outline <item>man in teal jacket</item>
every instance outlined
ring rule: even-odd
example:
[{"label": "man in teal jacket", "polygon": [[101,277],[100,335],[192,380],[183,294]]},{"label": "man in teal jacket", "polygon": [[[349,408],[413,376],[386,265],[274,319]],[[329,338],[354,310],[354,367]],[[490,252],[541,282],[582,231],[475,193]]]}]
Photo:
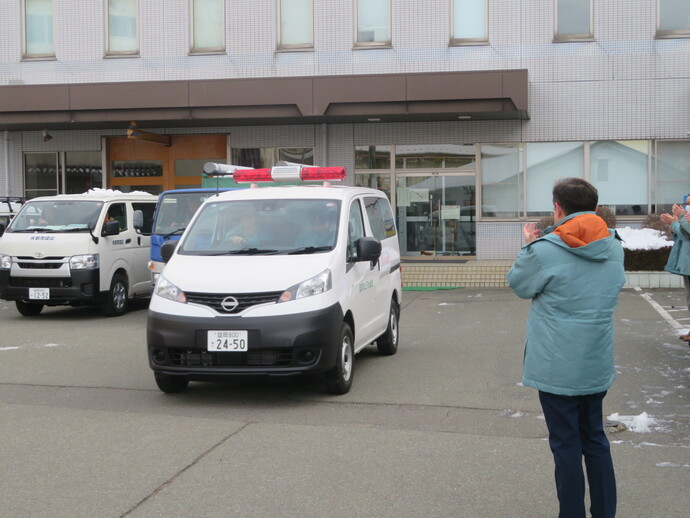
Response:
[{"label": "man in teal jacket", "polygon": [[[690,310],[690,223],[688,220],[690,213],[686,212],[690,207],[686,204],[685,209],[681,205],[674,204],[672,208],[672,215],[667,213],[661,214],[660,218],[662,222],[670,226],[673,232],[674,243],[664,270],[682,276],[686,294],[686,302]],[[690,340],[690,332],[680,337],[685,340]],[[689,195],[685,197],[686,203],[690,203],[688,199]]]},{"label": "man in teal jacket", "polygon": [[537,389],[549,432],[549,443],[554,456],[556,485],[560,508],[559,518],[585,518],[585,484],[581,461],[584,456],[590,492],[592,518],[613,518],[616,510],[616,485],[613,465],[603,423],[603,398],[615,378],[613,313],[617,305],[619,292],[625,282],[622,245],[618,236],[595,212],[598,202],[598,192],[591,184],[579,178],[568,178],[557,183],[553,188],[554,224],[540,236],[532,223],[524,226],[523,231],[526,242],[508,274],[509,285],[519,297],[533,299],[527,324],[523,371],[523,384]]}]

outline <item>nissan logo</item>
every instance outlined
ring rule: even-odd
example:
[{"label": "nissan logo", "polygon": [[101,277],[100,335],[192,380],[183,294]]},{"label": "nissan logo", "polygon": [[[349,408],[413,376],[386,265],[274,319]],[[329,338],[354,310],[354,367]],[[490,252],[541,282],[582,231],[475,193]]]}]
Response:
[{"label": "nissan logo", "polygon": [[220,305],[226,312],[231,312],[235,310],[238,306],[239,304],[238,300],[234,297],[233,296],[229,296],[224,299],[223,300]]}]

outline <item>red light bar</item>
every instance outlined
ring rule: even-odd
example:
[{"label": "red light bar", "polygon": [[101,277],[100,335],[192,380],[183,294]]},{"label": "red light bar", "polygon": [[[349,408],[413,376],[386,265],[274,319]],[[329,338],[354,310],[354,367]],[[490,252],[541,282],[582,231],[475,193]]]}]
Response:
[{"label": "red light bar", "polygon": [[233,180],[238,183],[255,182],[268,182],[273,181],[271,174],[271,169],[266,168],[264,169],[256,169],[238,170],[233,173]]},{"label": "red light bar", "polygon": [[301,179],[304,181],[315,181],[338,180],[343,180],[346,175],[346,171],[344,167],[304,167],[301,172]]},{"label": "red light bar", "polygon": [[254,169],[238,170],[233,173],[233,180],[238,183],[253,182],[283,182],[343,180],[346,175],[346,171],[344,167],[306,167],[295,165],[277,166],[270,169]]}]

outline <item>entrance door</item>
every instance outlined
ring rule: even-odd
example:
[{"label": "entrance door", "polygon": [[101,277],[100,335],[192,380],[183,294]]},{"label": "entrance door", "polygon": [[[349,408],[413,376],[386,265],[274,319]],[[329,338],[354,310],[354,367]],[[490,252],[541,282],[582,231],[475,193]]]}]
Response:
[{"label": "entrance door", "polygon": [[108,186],[124,192],[138,190],[157,194],[168,189],[201,187],[203,164],[208,161],[225,163],[227,156],[227,135],[176,135],[171,137],[171,146],[166,146],[151,142],[120,137],[108,138]]},{"label": "entrance door", "polygon": [[439,174],[420,176],[397,176],[396,199],[402,255],[443,256],[474,255],[476,250],[475,239],[475,175]]}]

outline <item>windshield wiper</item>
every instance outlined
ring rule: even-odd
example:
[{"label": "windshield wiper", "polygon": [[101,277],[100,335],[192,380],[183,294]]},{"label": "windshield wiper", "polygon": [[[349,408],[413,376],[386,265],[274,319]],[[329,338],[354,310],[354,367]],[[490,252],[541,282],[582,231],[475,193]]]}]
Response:
[{"label": "windshield wiper", "polygon": [[271,249],[245,248],[237,250],[227,250],[210,253],[205,255],[215,256],[224,255],[266,255],[275,254],[279,251]]},{"label": "windshield wiper", "polygon": [[163,235],[162,237],[165,239],[166,239],[172,236],[173,235],[180,233],[180,234],[184,232],[186,229],[186,227],[180,227],[182,228],[178,228],[169,233]]},{"label": "windshield wiper", "polygon": [[288,250],[281,252],[288,255],[299,254],[311,254],[317,252],[332,250],[333,246],[321,246],[317,247],[310,246],[304,247]]}]

